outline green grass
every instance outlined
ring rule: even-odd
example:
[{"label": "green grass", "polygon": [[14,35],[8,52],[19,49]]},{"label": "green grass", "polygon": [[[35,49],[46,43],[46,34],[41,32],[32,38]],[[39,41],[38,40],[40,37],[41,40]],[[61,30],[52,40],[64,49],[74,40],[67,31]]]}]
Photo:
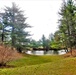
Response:
[{"label": "green grass", "polygon": [[13,61],[12,61],[9,63],[7,64],[12,65],[16,66],[13,68],[8,68],[0,69],[0,75],[76,75],[76,58],[74,57],[65,58],[62,56],[57,55],[59,56],[55,55],[57,56],[47,56],[49,55],[44,56],[40,56],[28,55],[24,55],[24,57],[20,59]]}]

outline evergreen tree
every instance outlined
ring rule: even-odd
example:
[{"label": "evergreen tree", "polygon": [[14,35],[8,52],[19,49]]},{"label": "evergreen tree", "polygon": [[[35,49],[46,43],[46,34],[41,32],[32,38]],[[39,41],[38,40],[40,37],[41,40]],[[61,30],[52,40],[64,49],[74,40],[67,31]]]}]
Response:
[{"label": "evergreen tree", "polygon": [[[29,32],[26,31],[26,28],[27,28],[32,26],[30,26],[26,23],[26,19],[28,19],[23,15],[24,14],[22,10],[20,10],[20,8],[15,3],[12,3],[12,7],[5,7],[4,12],[3,13],[1,13],[1,16],[4,16],[6,18],[6,22],[7,24],[5,24],[6,25],[6,28],[5,29],[7,29],[7,31],[10,31],[10,35],[9,36],[11,38],[11,45],[12,45],[12,47],[16,47],[18,45],[19,46],[19,45],[25,45],[27,41],[28,42],[29,40],[27,39],[27,36],[30,36]],[[2,26],[4,26],[4,24],[2,23]],[[6,13],[7,15],[4,15]],[[5,20],[4,18],[3,20]],[[3,21],[2,21],[3,22]],[[4,28],[4,27],[3,27]]]},{"label": "evergreen tree", "polygon": [[76,20],[75,22],[76,16],[76,6],[75,6],[73,1],[71,0],[67,0],[67,2],[64,1],[64,3],[61,9],[61,12],[59,13],[61,16],[61,18],[59,22],[60,22],[60,24],[59,29],[62,35],[61,35],[64,40],[67,44],[66,44],[70,49],[72,55],[72,48],[75,43],[74,43],[76,38],[75,33],[76,35]]},{"label": "evergreen tree", "polygon": [[45,35],[42,35],[42,43],[44,50],[46,47],[46,39]]}]

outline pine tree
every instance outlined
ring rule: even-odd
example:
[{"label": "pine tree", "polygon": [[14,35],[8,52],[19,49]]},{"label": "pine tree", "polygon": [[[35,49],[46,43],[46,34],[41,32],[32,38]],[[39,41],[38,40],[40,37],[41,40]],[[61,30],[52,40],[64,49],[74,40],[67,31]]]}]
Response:
[{"label": "pine tree", "polygon": [[[6,28],[9,32],[10,30],[10,35],[9,35],[11,39],[11,43],[12,47],[14,47],[18,45],[25,45],[25,42],[28,42],[27,36],[30,36],[29,32],[25,31],[26,29],[27,28],[32,26],[30,26],[26,23],[26,19],[27,19],[23,14],[25,13],[21,10],[20,9],[15,3],[12,3],[12,7],[5,7],[4,11],[5,11],[4,13],[3,11],[3,16],[7,18],[7,22],[6,27],[8,28]],[[4,14],[7,13],[6,17]],[[4,25],[3,22],[2,25]],[[4,19],[3,18],[3,20],[4,20]]]},{"label": "pine tree", "polygon": [[62,35],[63,33],[64,37],[62,36],[65,41],[66,42],[68,47],[70,48],[70,49],[72,55],[72,48],[75,43],[74,43],[76,36],[75,37],[76,31],[76,20],[75,22],[76,14],[76,6],[75,6],[73,1],[71,0],[67,0],[67,2],[64,1],[64,3],[61,9],[61,12],[59,13],[61,16],[61,18],[59,22],[60,22],[60,24],[59,28]]}]

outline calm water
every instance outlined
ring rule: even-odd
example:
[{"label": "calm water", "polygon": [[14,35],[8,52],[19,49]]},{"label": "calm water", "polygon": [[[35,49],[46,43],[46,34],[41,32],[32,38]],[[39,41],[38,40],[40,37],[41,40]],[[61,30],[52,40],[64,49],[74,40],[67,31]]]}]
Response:
[{"label": "calm water", "polygon": [[28,54],[37,55],[59,55],[66,54],[65,50],[59,50],[57,51],[53,50],[45,51],[42,50],[38,51],[29,51],[25,52]]}]

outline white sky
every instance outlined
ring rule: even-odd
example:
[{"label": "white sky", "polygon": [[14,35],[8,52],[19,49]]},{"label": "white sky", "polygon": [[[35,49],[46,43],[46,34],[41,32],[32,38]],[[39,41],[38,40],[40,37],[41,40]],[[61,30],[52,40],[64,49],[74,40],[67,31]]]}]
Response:
[{"label": "white sky", "polygon": [[0,9],[3,8],[5,7],[3,6],[11,6],[11,3],[14,2],[22,9],[20,10],[24,10],[25,13],[24,13],[27,18],[28,16],[28,19],[26,20],[29,25],[34,26],[28,30],[32,32],[30,33],[33,34],[32,38],[36,40],[40,39],[41,38],[43,34],[47,37],[48,37],[50,33],[54,33],[57,29],[58,25],[58,23],[57,23],[59,18],[58,17],[58,12],[61,6],[62,2],[62,0],[0,0]]}]

